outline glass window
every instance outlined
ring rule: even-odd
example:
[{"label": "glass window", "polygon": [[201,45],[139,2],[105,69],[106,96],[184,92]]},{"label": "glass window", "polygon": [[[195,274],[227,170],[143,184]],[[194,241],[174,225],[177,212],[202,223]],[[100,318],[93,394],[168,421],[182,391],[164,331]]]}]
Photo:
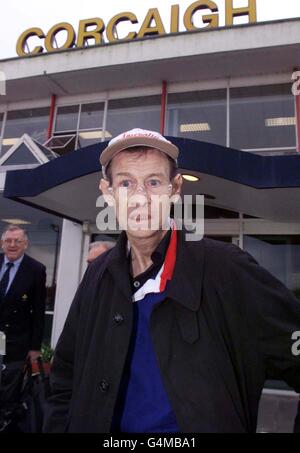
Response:
[{"label": "glass window", "polygon": [[47,314],[46,319],[46,323],[44,335],[44,340],[48,342],[51,334],[51,330],[53,315],[56,284],[57,264],[58,266],[60,243],[60,233],[62,226],[62,219],[55,216],[5,198],[0,194],[0,211],[1,215],[0,222],[0,234],[9,223],[19,223],[27,230],[29,239],[29,246],[26,253],[30,256],[44,264],[46,267],[47,278],[46,283],[47,292],[46,307]]},{"label": "glass window", "polygon": [[39,162],[28,148],[23,142],[15,151],[4,163],[5,167],[7,165],[18,165],[39,164]]},{"label": "glass window", "polygon": [[57,108],[56,122],[55,127],[55,131],[58,132],[69,131],[76,132],[77,130],[78,125],[79,105],[74,105],[70,106],[62,106]]},{"label": "glass window", "polygon": [[283,84],[275,86],[245,87],[231,89],[230,102],[230,141],[231,147],[238,149],[249,149],[282,148],[295,149],[296,144],[294,99],[292,94],[290,85]]},{"label": "glass window", "polygon": [[161,96],[147,96],[147,97],[113,100],[109,101],[108,105],[108,109],[106,138],[109,139],[125,131],[135,128],[147,129],[156,131],[160,131],[160,120],[161,100]]},{"label": "glass window", "polygon": [[[55,131],[55,135],[64,135],[67,133],[76,135],[76,140],[72,147],[72,151],[76,148],[82,148],[102,141],[103,135],[103,122],[104,102],[99,102],[95,103],[83,104],[80,111],[80,105],[66,106],[58,107],[57,111]],[[79,119],[79,125],[77,124]]]},{"label": "glass window", "polygon": [[49,107],[44,108],[30,109],[13,111],[7,112],[7,118],[5,126],[2,153],[3,153],[16,143],[19,138],[25,133],[26,133],[39,142],[43,144],[46,140],[49,118]]},{"label": "glass window", "polygon": [[98,103],[84,104],[81,109],[80,122],[79,128],[78,145],[80,148],[88,146],[97,143],[101,142],[103,137],[103,119],[104,105],[103,101]]},{"label": "glass window", "polygon": [[193,139],[222,145],[226,146],[226,90],[213,90],[215,91],[193,92],[168,94],[167,124],[167,135]]},{"label": "glass window", "polygon": [[[252,255],[258,262],[262,266],[278,279],[300,299],[300,235],[290,236],[251,236],[244,235],[244,249]],[[284,382],[271,380],[265,382],[265,387],[275,389],[289,389],[288,385]]]},{"label": "glass window", "polygon": [[248,252],[265,268],[300,298],[300,236],[296,235],[290,236],[250,236],[246,235],[244,238],[244,249]]},{"label": "glass window", "polygon": [[80,123],[79,130],[97,129],[102,128],[103,118],[104,103],[102,102],[97,103],[83,104],[81,110]]}]

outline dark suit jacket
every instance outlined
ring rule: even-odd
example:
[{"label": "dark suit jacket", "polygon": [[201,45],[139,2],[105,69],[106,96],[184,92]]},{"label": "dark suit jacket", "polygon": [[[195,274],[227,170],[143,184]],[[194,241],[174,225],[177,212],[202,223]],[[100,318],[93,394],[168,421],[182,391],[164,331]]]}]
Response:
[{"label": "dark suit jacket", "polygon": [[[153,310],[150,321],[150,331],[164,386],[177,420],[180,432],[255,432],[259,402],[265,379],[282,379],[300,393],[300,356],[293,355],[292,333],[300,330],[300,302],[287,288],[256,262],[252,256],[235,246],[207,239],[197,242],[185,242],[183,232],[178,231],[178,249],[174,274],[167,291],[166,299]],[[112,420],[130,343],[133,325],[133,308],[126,248],[126,237],[123,231],[116,246],[96,259],[89,267],[75,297],[55,353],[51,374],[52,393],[50,398],[44,428],[45,432],[110,432]]]},{"label": "dark suit jacket", "polygon": [[[25,254],[13,281],[4,299],[0,305],[0,330],[6,334],[6,353],[5,361],[7,362],[24,360],[29,350],[40,350],[43,335],[46,292],[45,281],[46,283],[46,269],[43,264]],[[0,267],[3,263],[4,255],[0,254]]]},{"label": "dark suit jacket", "polygon": [[300,399],[298,405],[298,410],[297,415],[295,420],[294,429],[294,433],[300,433]]}]

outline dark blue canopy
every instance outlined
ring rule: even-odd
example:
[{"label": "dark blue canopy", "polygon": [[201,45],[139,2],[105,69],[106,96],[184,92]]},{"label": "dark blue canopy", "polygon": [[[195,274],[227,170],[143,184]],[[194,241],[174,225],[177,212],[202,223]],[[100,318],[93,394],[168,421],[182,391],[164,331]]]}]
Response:
[{"label": "dark blue canopy", "polygon": [[[168,138],[180,148],[179,167],[188,173],[200,175],[203,179],[200,193],[205,193],[205,174],[210,181],[209,188],[220,186],[221,181],[233,183],[232,190],[235,191],[238,185],[262,191],[268,189],[300,189],[300,155],[284,156],[261,156],[217,145],[199,141],[174,137]],[[99,155],[108,143],[99,143],[72,152],[32,169],[11,171],[7,172],[4,196],[8,198],[14,199],[77,221],[82,221],[81,215],[72,216],[68,211],[64,213],[61,208],[56,210],[55,203],[47,207],[47,202],[39,200],[38,196],[59,187],[62,195],[64,185],[92,174],[98,174],[97,178],[99,179],[101,170],[99,162]],[[297,190],[291,196],[300,195]],[[215,185],[210,183],[215,177]],[[233,204],[232,209],[239,208]],[[297,202],[300,206],[300,197]],[[226,188],[230,187],[227,183]]]}]

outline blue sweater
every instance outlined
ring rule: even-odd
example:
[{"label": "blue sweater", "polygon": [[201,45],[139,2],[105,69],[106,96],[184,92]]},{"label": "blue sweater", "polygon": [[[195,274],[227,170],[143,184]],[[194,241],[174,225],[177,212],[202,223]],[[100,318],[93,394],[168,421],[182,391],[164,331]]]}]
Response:
[{"label": "blue sweater", "polygon": [[134,309],[134,325],[129,352],[120,390],[112,427],[112,431],[143,433],[168,433],[179,432],[176,419],[163,385],[150,334],[150,318],[154,305],[164,300],[166,291],[159,293],[148,293],[142,300],[133,303]]}]

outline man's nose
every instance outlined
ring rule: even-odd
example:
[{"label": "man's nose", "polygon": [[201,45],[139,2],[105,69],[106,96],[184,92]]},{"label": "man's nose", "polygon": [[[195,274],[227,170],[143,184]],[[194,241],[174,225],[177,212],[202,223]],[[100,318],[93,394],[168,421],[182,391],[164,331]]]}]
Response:
[{"label": "man's nose", "polygon": [[140,184],[142,185],[138,185],[136,189],[136,193],[140,192],[141,191],[146,194],[147,194],[147,190],[145,186],[143,185],[145,184]]},{"label": "man's nose", "polygon": [[135,193],[131,196],[128,198],[129,206],[135,207],[138,206],[145,206],[149,204],[149,199],[147,191],[142,192],[142,191],[137,192],[136,190]]}]

